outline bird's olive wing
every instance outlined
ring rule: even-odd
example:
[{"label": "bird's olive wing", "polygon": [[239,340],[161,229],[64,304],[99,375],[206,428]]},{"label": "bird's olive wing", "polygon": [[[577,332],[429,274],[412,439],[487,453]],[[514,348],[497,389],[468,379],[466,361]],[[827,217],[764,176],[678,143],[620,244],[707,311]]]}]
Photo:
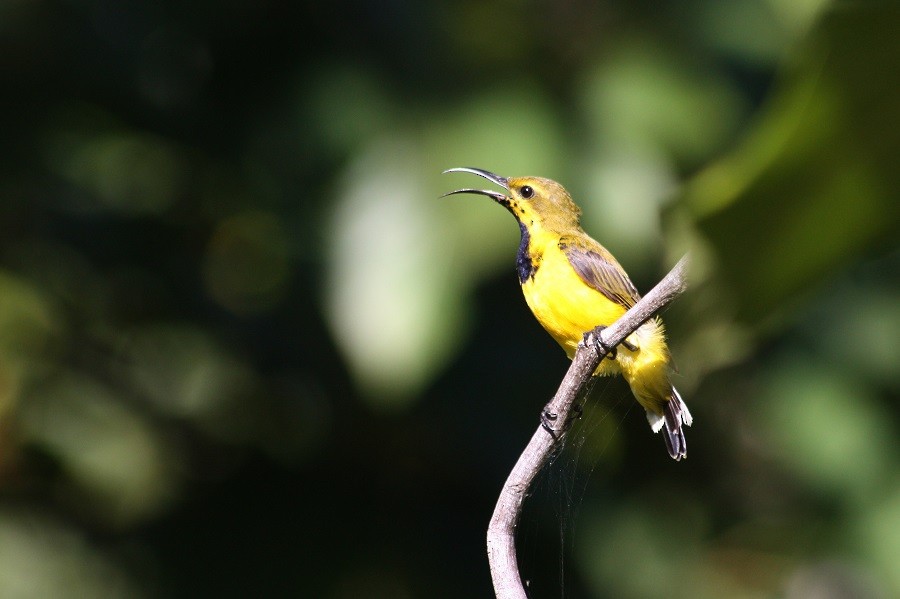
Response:
[{"label": "bird's olive wing", "polygon": [[560,247],[565,253],[572,267],[585,283],[611,300],[627,308],[631,307],[639,300],[641,296],[619,264],[605,251],[606,256],[592,249],[585,249],[574,247],[561,243]]}]

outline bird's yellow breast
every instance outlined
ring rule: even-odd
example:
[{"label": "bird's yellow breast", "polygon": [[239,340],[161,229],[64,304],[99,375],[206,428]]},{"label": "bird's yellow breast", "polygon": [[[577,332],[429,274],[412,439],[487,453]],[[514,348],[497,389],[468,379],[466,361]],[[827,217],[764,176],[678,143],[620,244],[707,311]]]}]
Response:
[{"label": "bird's yellow breast", "polygon": [[[540,324],[553,336],[571,358],[574,354],[585,333],[600,325],[609,326],[625,313],[625,309],[585,283],[572,267],[564,251],[560,249],[558,236],[542,231],[532,234],[529,250],[535,269],[531,277],[522,283],[522,289],[527,303]],[[615,362],[606,360],[597,373],[608,374],[616,371]]]}]

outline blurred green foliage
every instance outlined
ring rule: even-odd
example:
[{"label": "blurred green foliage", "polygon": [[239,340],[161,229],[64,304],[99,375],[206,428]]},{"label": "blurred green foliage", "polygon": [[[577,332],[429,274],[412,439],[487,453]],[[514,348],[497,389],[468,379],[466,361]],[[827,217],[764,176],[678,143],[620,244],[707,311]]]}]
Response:
[{"label": "blurred green foliage", "polygon": [[512,272],[518,233],[509,216],[487,200],[436,197],[465,183],[440,171],[453,166],[479,166],[506,175],[543,175],[563,182],[583,207],[585,228],[619,256],[640,289],[648,289],[686,249],[694,252],[693,288],[665,314],[683,393],[695,416],[689,461],[672,464],[618,380],[598,384],[575,435],[528,503],[520,547],[533,596],[606,597],[886,597],[900,595],[900,458],[897,443],[900,337],[900,161],[900,11],[890,3],[775,0],[628,2],[214,3],[0,1],[0,382],[0,597],[222,596],[409,597],[490,596],[483,536],[496,494],[568,362],[526,310]]}]

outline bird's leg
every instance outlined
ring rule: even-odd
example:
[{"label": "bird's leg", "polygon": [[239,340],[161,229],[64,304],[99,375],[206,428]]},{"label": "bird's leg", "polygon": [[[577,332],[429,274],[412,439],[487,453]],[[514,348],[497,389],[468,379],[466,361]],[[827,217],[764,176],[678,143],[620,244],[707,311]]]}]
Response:
[{"label": "bird's leg", "polygon": [[558,414],[545,409],[541,413],[541,426],[548,432],[556,443],[559,439],[553,425],[558,419]]},{"label": "bird's leg", "polygon": [[[617,358],[617,346],[609,347],[603,341],[600,332],[608,327],[604,325],[599,325],[594,329],[584,334],[583,344],[586,345],[594,344],[604,353],[606,358],[613,360]],[[631,352],[636,351],[637,347],[625,339],[620,344]]]},{"label": "bird's leg", "polygon": [[596,345],[599,350],[602,351],[607,359],[615,360],[617,357],[617,352],[616,347],[608,347],[602,340],[600,333],[603,329],[608,328],[604,325],[599,325],[594,329],[584,334],[583,345]]},{"label": "bird's leg", "polygon": [[583,411],[581,405],[576,404],[572,406],[571,410],[564,424],[558,429],[554,427],[559,418],[559,414],[551,411],[545,408],[541,414],[541,426],[548,432],[555,442],[559,442],[559,434],[567,430],[575,420],[581,418]]}]

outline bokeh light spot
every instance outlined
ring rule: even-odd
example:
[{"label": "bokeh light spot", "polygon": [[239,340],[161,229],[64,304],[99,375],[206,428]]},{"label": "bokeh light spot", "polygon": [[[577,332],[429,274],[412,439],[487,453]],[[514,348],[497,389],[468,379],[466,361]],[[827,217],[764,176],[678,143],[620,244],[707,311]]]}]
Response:
[{"label": "bokeh light spot", "polygon": [[204,278],[209,292],[220,304],[236,313],[254,313],[264,311],[275,306],[283,297],[289,273],[289,247],[287,237],[281,222],[274,213],[253,211],[226,218],[217,225],[208,245],[204,267]]}]

